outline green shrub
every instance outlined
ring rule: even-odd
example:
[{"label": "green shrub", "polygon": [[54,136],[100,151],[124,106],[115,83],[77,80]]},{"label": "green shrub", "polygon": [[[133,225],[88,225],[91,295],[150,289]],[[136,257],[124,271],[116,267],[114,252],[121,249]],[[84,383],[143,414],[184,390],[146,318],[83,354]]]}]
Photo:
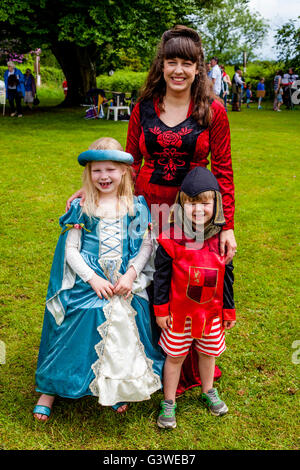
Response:
[{"label": "green shrub", "polygon": [[[52,67],[41,67],[41,80],[42,84],[55,84],[59,86],[62,86],[62,82],[64,78],[64,75],[61,69],[56,68]],[[26,64],[16,64],[16,68],[17,68],[22,71],[21,72],[25,74],[26,69],[29,68],[33,71],[33,67]],[[0,66],[0,79],[2,79],[3,81],[4,73],[7,69],[7,66]]]},{"label": "green shrub", "polygon": [[124,69],[115,72],[112,76],[103,75],[97,76],[97,87],[101,88],[107,91],[127,92],[131,92],[134,90],[138,91],[143,85],[147,75],[147,72],[134,72],[130,70]]}]

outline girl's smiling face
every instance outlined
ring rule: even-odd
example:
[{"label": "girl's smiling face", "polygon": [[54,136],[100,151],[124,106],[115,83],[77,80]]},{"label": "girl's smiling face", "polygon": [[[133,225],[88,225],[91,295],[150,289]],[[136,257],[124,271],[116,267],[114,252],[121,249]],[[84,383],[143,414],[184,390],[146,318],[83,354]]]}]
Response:
[{"label": "girl's smiling face", "polygon": [[189,60],[176,57],[177,58],[170,58],[164,60],[163,70],[163,74],[167,89],[174,91],[182,92],[190,89],[195,79],[195,77],[198,73],[197,64]]},{"label": "girl's smiling face", "polygon": [[96,189],[102,194],[117,195],[119,186],[121,182],[123,176],[125,172],[121,165],[112,161],[93,161],[91,164],[91,180]]}]

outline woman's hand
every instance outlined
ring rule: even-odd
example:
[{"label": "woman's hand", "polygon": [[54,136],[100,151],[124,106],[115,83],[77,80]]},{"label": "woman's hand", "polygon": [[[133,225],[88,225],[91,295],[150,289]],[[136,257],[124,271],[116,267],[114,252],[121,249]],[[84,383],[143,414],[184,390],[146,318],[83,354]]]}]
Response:
[{"label": "woman's hand", "polygon": [[228,330],[234,327],[236,323],[236,321],[230,321],[226,320],[224,321],[223,322],[223,327],[227,330]]},{"label": "woman's hand", "polygon": [[108,300],[109,295],[111,298],[114,294],[113,290],[114,286],[107,280],[99,276],[95,273],[94,273],[92,278],[88,282],[96,293],[98,297],[102,299],[102,296],[106,298]]},{"label": "woman's hand", "polygon": [[156,318],[156,322],[159,327],[163,329],[167,329],[170,325],[171,319],[170,315],[162,317],[158,316]]},{"label": "woman's hand", "polygon": [[221,256],[225,256],[225,263],[228,264],[233,258],[237,250],[237,244],[235,239],[234,232],[231,228],[230,230],[222,230],[220,234],[220,252]]},{"label": "woman's hand", "polygon": [[83,206],[85,200],[85,196],[86,196],[85,192],[81,187],[81,189],[77,191],[67,200],[66,207],[66,212],[70,209],[71,203],[74,199],[79,198],[81,198],[80,205],[81,206]]},{"label": "woman's hand", "polygon": [[125,299],[128,299],[132,291],[132,287],[133,283],[137,276],[136,272],[133,266],[131,266],[124,275],[121,276],[114,286],[113,290],[115,295],[123,295]]}]

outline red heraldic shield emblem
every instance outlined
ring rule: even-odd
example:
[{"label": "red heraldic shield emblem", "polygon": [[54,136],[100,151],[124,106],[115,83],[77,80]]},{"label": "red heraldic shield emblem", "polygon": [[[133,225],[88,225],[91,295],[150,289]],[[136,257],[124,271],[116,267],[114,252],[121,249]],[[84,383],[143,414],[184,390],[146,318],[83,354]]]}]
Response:
[{"label": "red heraldic shield emblem", "polygon": [[218,273],[218,269],[214,268],[194,267],[189,266],[189,280],[187,290],[187,297],[196,302],[200,304],[204,304],[210,302],[214,298],[216,291],[217,287]]}]

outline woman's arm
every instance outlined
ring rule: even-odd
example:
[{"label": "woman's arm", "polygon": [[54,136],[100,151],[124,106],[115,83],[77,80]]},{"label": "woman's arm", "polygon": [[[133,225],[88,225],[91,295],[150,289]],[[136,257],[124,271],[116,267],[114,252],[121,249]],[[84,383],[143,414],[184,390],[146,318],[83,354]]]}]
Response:
[{"label": "woman's arm", "polygon": [[65,211],[68,212],[69,208],[70,209],[72,201],[77,198],[80,198],[80,206],[82,207],[84,203],[85,199],[85,192],[83,188],[82,188],[77,191],[67,200],[66,207]]},{"label": "woman's arm", "polygon": [[209,129],[209,136],[211,155],[211,171],[217,179],[222,197],[223,206],[226,223],[224,230],[234,229],[234,206],[235,208],[233,174],[231,157],[230,130],[227,114],[224,107],[221,103],[215,101],[212,105],[213,109],[213,119]]},{"label": "woman's arm", "polygon": [[211,170],[217,179],[221,192],[225,219],[226,223],[220,235],[220,251],[222,256],[226,256],[225,262],[228,263],[233,259],[237,246],[234,234],[234,211],[235,207],[234,190],[233,174],[231,157],[230,130],[227,114],[222,104],[215,101],[212,106],[214,114],[212,123],[210,127]]}]

